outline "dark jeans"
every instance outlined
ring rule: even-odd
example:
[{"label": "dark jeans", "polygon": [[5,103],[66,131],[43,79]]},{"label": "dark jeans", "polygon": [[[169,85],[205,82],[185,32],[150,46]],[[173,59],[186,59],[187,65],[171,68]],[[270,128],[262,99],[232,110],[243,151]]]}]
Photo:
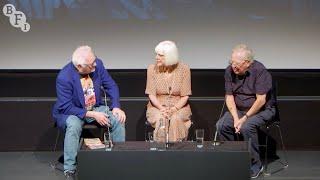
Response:
[{"label": "dark jeans", "polygon": [[[275,108],[270,107],[248,118],[244,124],[242,126],[240,130],[240,136],[241,138],[242,136],[245,141],[249,141],[250,138],[251,140],[251,148],[250,150],[252,162],[251,163],[251,170],[256,171],[260,168],[262,164],[260,158],[259,153],[258,130],[259,127],[266,124],[266,123],[274,117],[275,113]],[[235,134],[234,121],[232,116],[230,112],[228,110],[223,116],[216,124],[216,125],[218,132],[219,137],[221,141],[229,141],[240,140],[235,138],[237,135]],[[247,111],[238,111],[239,118],[241,118],[246,112]]]}]

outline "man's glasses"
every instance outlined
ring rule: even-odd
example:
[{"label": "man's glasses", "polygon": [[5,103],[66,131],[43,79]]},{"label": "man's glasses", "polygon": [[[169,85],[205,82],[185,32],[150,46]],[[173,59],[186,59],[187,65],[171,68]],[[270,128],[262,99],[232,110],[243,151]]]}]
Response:
[{"label": "man's glasses", "polygon": [[95,68],[97,64],[96,65],[96,61],[92,62],[94,63],[88,64],[82,64],[82,65],[90,68],[91,69]]},{"label": "man's glasses", "polygon": [[244,60],[240,62],[234,62],[236,61],[229,60],[229,65],[230,65],[234,67],[240,67],[244,64],[245,60]]}]

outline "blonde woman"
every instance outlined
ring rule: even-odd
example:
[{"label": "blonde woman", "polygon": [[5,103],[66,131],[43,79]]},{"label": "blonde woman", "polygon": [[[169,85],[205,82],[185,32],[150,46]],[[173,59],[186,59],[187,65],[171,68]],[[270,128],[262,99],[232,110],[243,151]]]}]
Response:
[{"label": "blonde woman", "polygon": [[[146,115],[148,121],[155,128],[154,135],[155,141],[165,141],[164,137],[159,135],[167,132],[160,132],[163,131],[169,131],[169,141],[173,142],[176,141],[181,141],[186,139],[188,135],[188,130],[191,124],[191,110],[188,101],[190,95],[192,94],[191,89],[191,81],[190,68],[185,64],[179,61],[178,50],[175,43],[171,41],[162,41],[155,48],[155,63],[150,65],[147,70],[147,80],[145,93],[148,95],[149,99]],[[165,128],[160,128],[160,122]]]}]

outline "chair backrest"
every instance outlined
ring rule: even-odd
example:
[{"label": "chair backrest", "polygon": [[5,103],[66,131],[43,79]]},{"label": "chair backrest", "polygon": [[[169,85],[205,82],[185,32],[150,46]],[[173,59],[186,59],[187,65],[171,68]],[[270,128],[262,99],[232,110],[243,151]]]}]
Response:
[{"label": "chair backrest", "polygon": [[280,121],[280,115],[278,106],[277,93],[278,88],[277,81],[273,79],[272,82],[272,92],[271,96],[274,98],[275,102],[274,101],[275,110],[276,110],[274,118],[273,117],[273,122],[276,121]]}]

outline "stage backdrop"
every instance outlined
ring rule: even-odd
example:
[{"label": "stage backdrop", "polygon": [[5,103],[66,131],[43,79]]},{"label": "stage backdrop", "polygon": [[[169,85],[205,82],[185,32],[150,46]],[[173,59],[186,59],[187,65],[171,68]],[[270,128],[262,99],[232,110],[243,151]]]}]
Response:
[{"label": "stage backdrop", "polygon": [[143,69],[154,60],[154,47],[162,40],[172,40],[176,42],[180,51],[181,59],[195,69],[222,69],[226,67],[232,47],[239,43],[246,43],[254,49],[257,58],[269,68],[276,69],[320,69],[320,42],[320,0],[240,0],[234,1],[226,0],[76,0],[2,0],[1,9],[8,3],[14,4],[16,10],[24,12],[31,29],[26,33],[11,25],[7,16],[0,14],[0,34],[1,38],[0,49],[1,58],[0,63],[0,69],[60,69],[69,60],[73,50],[78,46],[86,44],[92,46],[98,56],[103,59],[108,69]]}]

